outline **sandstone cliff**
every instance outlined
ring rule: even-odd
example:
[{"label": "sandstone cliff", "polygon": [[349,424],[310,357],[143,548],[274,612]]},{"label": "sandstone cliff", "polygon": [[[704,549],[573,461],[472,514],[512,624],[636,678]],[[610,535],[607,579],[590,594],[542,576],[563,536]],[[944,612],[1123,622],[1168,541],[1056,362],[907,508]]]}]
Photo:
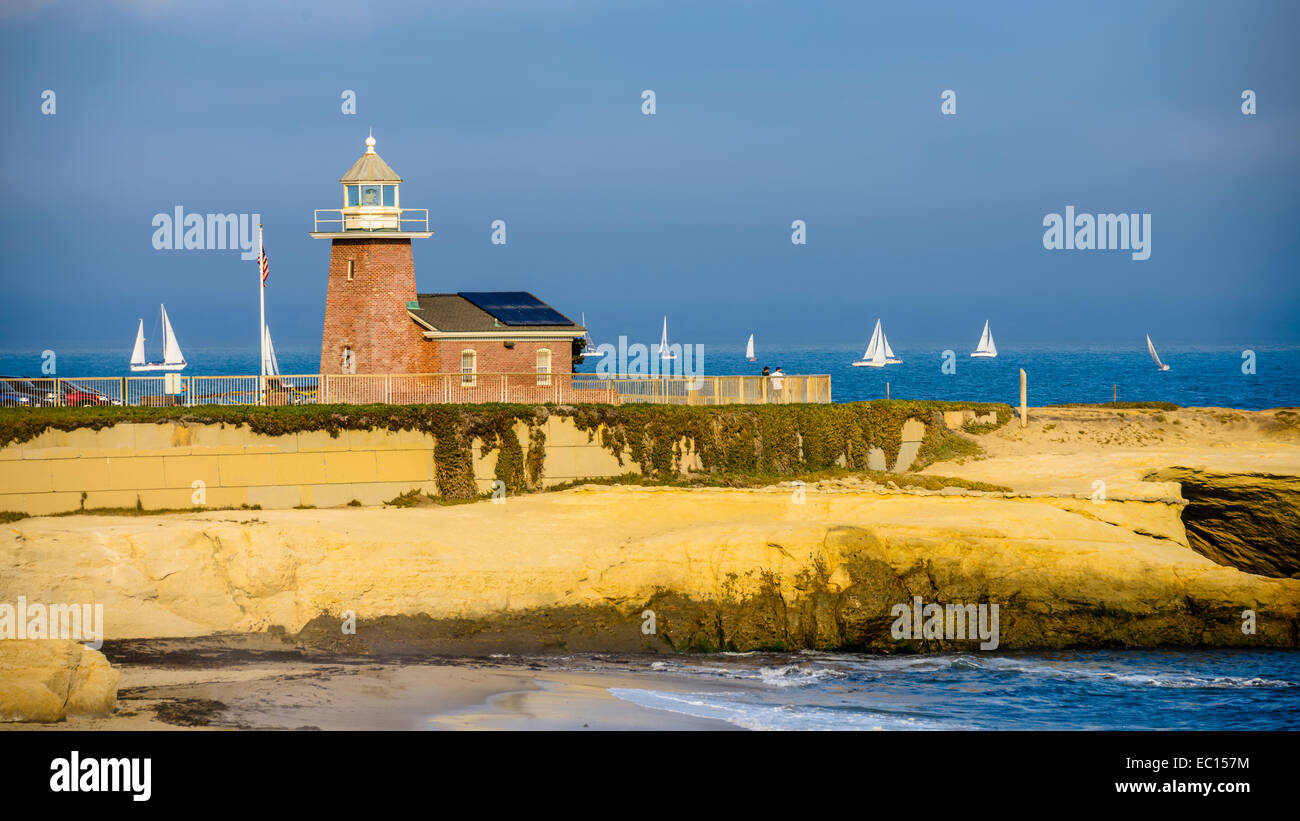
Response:
[{"label": "sandstone cliff", "polygon": [[86,648],[83,644],[68,640],[9,640],[0,640],[0,722],[22,721],[53,722],[78,714],[107,715],[115,709],[120,672],[112,668],[102,652]]},{"label": "sandstone cliff", "polygon": [[[181,514],[133,519],[90,517],[22,520],[5,526],[0,541],[0,598],[103,603],[107,640],[283,630],[313,645],[371,651],[404,647],[481,654],[500,650],[847,649],[891,651],[970,647],[971,642],[897,641],[890,636],[890,608],[920,595],[927,603],[1000,604],[1001,648],[1196,645],[1296,647],[1300,614],[1300,580],[1266,578],[1219,565],[1187,547],[1180,520],[1181,500],[1159,498],[1095,505],[1069,498],[1006,498],[1004,494],[870,492],[810,487],[801,505],[789,489],[723,490],[592,488],[451,507]],[[1243,632],[1243,612],[1256,613],[1255,633]],[[349,611],[358,619],[355,636],[341,629]],[[652,610],[654,633],[642,631]]]}]

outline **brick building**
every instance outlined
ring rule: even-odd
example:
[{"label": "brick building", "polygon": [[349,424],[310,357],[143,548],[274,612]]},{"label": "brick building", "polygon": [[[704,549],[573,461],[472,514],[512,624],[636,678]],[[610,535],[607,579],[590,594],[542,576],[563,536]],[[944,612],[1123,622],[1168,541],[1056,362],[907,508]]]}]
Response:
[{"label": "brick building", "polygon": [[422,294],[417,293],[411,240],[431,237],[426,209],[402,208],[400,201],[401,178],[377,155],[372,135],[362,156],[343,176],[343,208],[316,210],[313,238],[332,240],[319,372],[326,374],[461,373],[463,382],[470,385],[478,373],[570,373],[585,336],[585,329],[528,292],[469,292]]}]

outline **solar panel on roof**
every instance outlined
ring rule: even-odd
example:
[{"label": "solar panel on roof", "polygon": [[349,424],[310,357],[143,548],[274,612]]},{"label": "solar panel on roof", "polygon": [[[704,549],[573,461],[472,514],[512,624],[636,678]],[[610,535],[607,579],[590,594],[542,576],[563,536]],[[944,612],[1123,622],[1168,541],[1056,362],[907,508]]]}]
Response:
[{"label": "solar panel on roof", "polygon": [[572,321],[528,292],[458,292],[460,296],[506,325],[536,326],[551,325],[572,325]]}]

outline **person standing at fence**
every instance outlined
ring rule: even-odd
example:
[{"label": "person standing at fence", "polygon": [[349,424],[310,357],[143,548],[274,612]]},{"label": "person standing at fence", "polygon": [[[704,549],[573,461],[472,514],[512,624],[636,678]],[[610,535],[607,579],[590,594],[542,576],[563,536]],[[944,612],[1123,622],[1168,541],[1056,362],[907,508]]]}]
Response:
[{"label": "person standing at fence", "polygon": [[783,387],[784,389],[784,373],[780,366],[777,366],[775,370],[771,372],[770,376],[773,395],[773,401],[781,403],[784,399]]},{"label": "person standing at fence", "polygon": [[771,376],[771,371],[768,366],[764,366],[760,376],[767,377]]}]

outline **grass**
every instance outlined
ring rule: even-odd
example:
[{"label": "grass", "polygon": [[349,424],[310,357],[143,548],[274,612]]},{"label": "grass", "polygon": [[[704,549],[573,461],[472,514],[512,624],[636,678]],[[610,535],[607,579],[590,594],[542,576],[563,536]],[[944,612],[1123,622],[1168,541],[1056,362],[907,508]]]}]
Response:
[{"label": "grass", "polygon": [[1049,405],[1045,407],[1057,408],[1072,407],[1107,409],[1128,409],[1174,411],[1180,409],[1179,405],[1170,402],[1150,401],[1137,402],[1087,403],[1066,403]]},{"label": "grass", "polygon": [[928,453],[923,450],[919,455],[913,469],[924,467],[937,462],[968,458],[983,455],[983,449],[976,441],[954,434],[950,433],[937,439]]},{"label": "grass", "polygon": [[[88,516],[111,516],[134,517],[218,511],[261,510],[261,504],[213,507],[165,508],[147,509],[138,504],[134,507],[113,507],[85,508],[41,515],[51,517]],[[34,515],[15,511],[0,511],[0,523],[7,523],[29,518]]]},{"label": "grass", "polygon": [[991,492],[1011,492],[1009,487],[952,477],[878,471],[857,471],[845,469],[830,469],[794,475],[756,474],[743,475],[731,474],[726,476],[691,474],[672,479],[653,478],[630,472],[619,476],[575,480],[548,487],[545,492],[555,492],[588,485],[611,486],[627,485],[649,487],[699,488],[758,488],[769,487],[782,482],[802,481],[806,484],[846,479],[868,480],[881,485],[892,483],[898,487],[931,490],[954,488]]},{"label": "grass", "polygon": [[401,508],[406,508],[421,506],[421,497],[430,498],[426,494],[422,494],[419,489],[412,489],[386,502],[385,505]]}]

